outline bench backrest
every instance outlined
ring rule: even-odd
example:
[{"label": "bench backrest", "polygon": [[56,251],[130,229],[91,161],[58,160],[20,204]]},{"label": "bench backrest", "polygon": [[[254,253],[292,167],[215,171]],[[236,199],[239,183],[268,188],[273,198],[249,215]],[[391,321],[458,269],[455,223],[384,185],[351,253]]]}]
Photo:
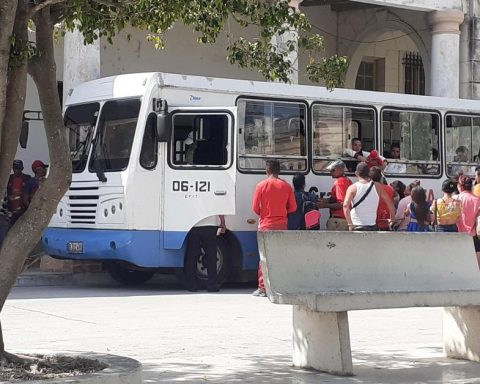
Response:
[{"label": "bench backrest", "polygon": [[[303,231],[271,231],[258,233],[259,248],[268,292],[272,301],[293,304],[303,304],[306,296],[310,296],[309,300],[321,300],[322,296],[330,301],[336,296],[350,296],[360,294],[375,300],[375,294],[420,294],[437,293],[441,295],[447,291],[480,291],[480,274],[472,239],[467,234],[445,233],[418,233]],[[404,306],[423,305],[441,305],[443,300],[418,299],[408,302]],[[366,308],[379,308],[390,307],[384,303],[366,305]],[[356,304],[345,304],[343,309],[360,309],[362,305]],[[403,306],[397,303],[391,306]]]}]

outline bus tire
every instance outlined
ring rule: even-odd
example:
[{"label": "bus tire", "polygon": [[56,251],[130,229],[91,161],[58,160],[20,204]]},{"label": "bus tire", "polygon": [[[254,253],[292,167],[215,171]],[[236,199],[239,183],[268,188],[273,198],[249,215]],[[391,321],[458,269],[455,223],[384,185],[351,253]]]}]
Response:
[{"label": "bus tire", "polygon": [[[176,270],[176,275],[186,287],[196,286],[200,289],[206,289],[208,277],[205,259],[203,249],[202,252],[196,257],[197,261],[191,265],[196,265],[196,272],[190,274],[184,269],[186,268]],[[217,254],[217,269],[218,283],[220,286],[228,280],[231,268],[231,258],[229,254],[230,246],[224,235],[218,237]],[[195,276],[195,281],[187,281],[187,276]],[[190,265],[186,261],[184,265]],[[188,253],[185,258],[189,257]]]},{"label": "bus tire", "polygon": [[151,271],[147,271],[137,270],[129,268],[128,264],[117,262],[106,262],[106,268],[111,277],[116,281],[124,285],[130,286],[135,285],[140,285],[145,283],[152,278],[155,272]]}]

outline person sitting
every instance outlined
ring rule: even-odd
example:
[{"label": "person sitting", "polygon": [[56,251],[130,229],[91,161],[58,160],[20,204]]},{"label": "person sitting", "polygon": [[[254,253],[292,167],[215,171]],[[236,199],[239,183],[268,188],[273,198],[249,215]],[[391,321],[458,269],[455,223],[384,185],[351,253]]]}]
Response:
[{"label": "person sitting", "polygon": [[393,162],[388,162],[387,166],[384,168],[385,173],[396,174],[401,174],[406,173],[407,168],[405,163],[394,162],[401,159],[400,158],[401,152],[400,145],[398,144],[392,144],[390,150],[390,159],[395,160],[395,161]]},{"label": "person sitting", "polygon": [[382,156],[378,155],[378,151],[372,151],[373,153],[368,152],[363,150],[363,145],[361,139],[356,137],[351,140],[351,149],[345,149],[345,156],[351,157],[355,159],[355,161],[347,161],[346,163],[348,171],[355,172],[358,162],[365,162],[371,166],[380,166],[383,168],[387,164],[386,159]]}]

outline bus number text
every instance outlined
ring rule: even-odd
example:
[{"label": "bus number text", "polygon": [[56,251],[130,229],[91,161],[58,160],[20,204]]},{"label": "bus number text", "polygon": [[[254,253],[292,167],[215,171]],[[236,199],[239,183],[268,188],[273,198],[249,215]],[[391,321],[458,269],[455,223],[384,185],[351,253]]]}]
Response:
[{"label": "bus number text", "polygon": [[172,190],[175,192],[210,192],[210,181],[182,181],[174,180],[172,184]]}]

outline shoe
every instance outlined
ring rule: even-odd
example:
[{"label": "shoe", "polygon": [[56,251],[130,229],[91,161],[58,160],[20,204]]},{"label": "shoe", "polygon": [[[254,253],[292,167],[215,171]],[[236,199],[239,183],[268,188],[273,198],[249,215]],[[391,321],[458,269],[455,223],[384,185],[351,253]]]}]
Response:
[{"label": "shoe", "polygon": [[252,295],[254,296],[261,297],[265,297],[267,296],[265,290],[263,289],[258,288],[258,289],[253,292]]}]

